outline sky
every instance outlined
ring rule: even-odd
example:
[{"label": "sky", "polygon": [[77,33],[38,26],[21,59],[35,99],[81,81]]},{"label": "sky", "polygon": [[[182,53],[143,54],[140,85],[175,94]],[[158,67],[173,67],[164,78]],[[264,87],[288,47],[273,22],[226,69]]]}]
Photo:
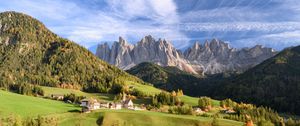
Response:
[{"label": "sky", "polygon": [[135,43],[147,35],[151,35],[157,38],[163,38],[172,42],[176,48],[181,49],[187,48],[197,40],[201,42],[215,38],[228,42],[233,47],[241,48],[242,47],[250,47],[258,44],[278,50],[291,46],[300,45],[300,0],[0,0],[0,12],[9,11],[15,11],[25,13],[34,17],[43,22],[50,30],[59,35],[74,41],[79,44],[87,48],[94,49],[99,43],[117,41],[119,36],[121,36],[131,43]]}]

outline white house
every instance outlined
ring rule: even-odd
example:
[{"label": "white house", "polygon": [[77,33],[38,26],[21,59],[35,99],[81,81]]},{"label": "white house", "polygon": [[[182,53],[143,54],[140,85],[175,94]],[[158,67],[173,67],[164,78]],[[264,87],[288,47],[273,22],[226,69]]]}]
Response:
[{"label": "white house", "polygon": [[115,109],[122,109],[122,104],[118,103],[116,104],[115,105]]},{"label": "white house", "polygon": [[203,111],[198,107],[194,108],[193,109],[196,114],[201,114],[205,112]]},{"label": "white house", "polygon": [[82,110],[83,112],[87,112],[93,110],[99,109],[100,107],[100,103],[95,99],[91,99],[93,98],[89,99],[85,99],[81,100],[81,105],[79,106],[82,106]]},{"label": "white house", "polygon": [[109,108],[109,103],[105,102],[101,102],[103,103],[100,103],[100,108]]},{"label": "white house", "polygon": [[120,103],[109,103],[109,108],[112,109],[122,109],[122,104]]}]

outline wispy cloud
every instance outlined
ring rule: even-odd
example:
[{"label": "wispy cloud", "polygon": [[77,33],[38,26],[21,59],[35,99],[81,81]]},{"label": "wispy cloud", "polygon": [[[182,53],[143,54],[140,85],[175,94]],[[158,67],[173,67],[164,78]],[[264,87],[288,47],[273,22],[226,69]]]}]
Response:
[{"label": "wispy cloud", "polygon": [[300,29],[300,22],[224,22],[220,23],[189,23],[179,24],[179,29],[180,29],[184,31],[227,31],[250,31],[269,32],[274,32],[290,30],[296,30]]},{"label": "wispy cloud", "polygon": [[262,35],[257,37],[253,37],[245,39],[241,39],[239,40],[233,41],[234,45],[238,47],[244,47],[244,45],[253,46],[257,44],[259,44],[268,47],[272,47],[278,50],[280,50],[286,47],[295,46],[300,45],[300,30],[298,30],[296,31],[282,32],[278,33]]},{"label": "wispy cloud", "polygon": [[[122,36],[126,38],[129,38],[135,42],[143,37],[143,36],[151,34],[156,37],[163,37],[172,40],[175,38],[185,38],[185,35],[179,32],[177,28],[165,27],[168,25],[173,25],[179,23],[179,19],[177,15],[176,4],[171,0],[166,0],[162,1],[156,0],[129,0],[125,2],[121,0],[107,0],[103,1],[108,4],[101,9],[90,8],[87,6],[79,6],[81,1],[77,2],[58,0],[54,1],[50,0],[37,1],[33,0],[15,0],[7,1],[1,0],[0,10],[3,11],[12,10],[26,13],[35,17],[43,21],[50,29],[59,34],[81,44],[82,45],[88,47],[96,44],[102,41],[108,41],[117,40],[118,36]],[[143,19],[151,21],[139,21]]]},{"label": "wispy cloud", "polygon": [[172,41],[179,48],[183,48],[189,45],[191,40],[198,39],[203,40],[217,37],[229,42],[235,46],[242,47],[252,45],[248,43],[267,45],[276,48],[282,48],[291,45],[299,44],[298,34],[300,30],[300,2],[296,0],[230,0],[230,2],[223,0],[214,1],[210,0],[133,0],[89,0],[87,1],[77,0],[0,0],[0,11],[9,11],[11,10],[26,13],[40,20],[54,32],[62,36],[70,39],[86,47],[94,45],[102,41],[112,41],[117,40],[118,36],[122,36],[134,43],[139,40],[144,36],[150,34],[157,38],[165,38]]},{"label": "wispy cloud", "polygon": [[288,0],[284,1],[280,0],[232,0],[229,2],[224,2],[224,0],[211,2],[207,0],[201,1],[196,0],[195,5],[190,7],[187,11],[180,13],[181,20],[181,24],[178,24],[178,29],[188,35],[192,39],[220,38],[229,41],[233,46],[238,47],[253,46],[256,44],[260,44],[278,49],[281,49],[291,45],[295,45],[300,44],[300,41],[297,36],[300,29],[300,2],[296,0]]}]

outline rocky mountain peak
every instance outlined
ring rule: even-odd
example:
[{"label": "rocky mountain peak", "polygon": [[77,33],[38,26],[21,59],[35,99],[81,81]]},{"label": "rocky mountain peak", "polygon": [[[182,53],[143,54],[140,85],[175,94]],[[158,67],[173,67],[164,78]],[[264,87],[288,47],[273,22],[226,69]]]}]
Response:
[{"label": "rocky mountain peak", "polygon": [[201,48],[199,43],[200,42],[196,41],[193,46],[192,48],[196,50],[199,50]]},{"label": "rocky mountain peak", "polygon": [[207,39],[204,43],[204,48],[209,48],[210,44],[210,43]]},{"label": "rocky mountain peak", "polygon": [[127,41],[120,36],[119,39],[119,41],[120,45],[125,46],[127,45]]},{"label": "rocky mountain peak", "polygon": [[218,46],[220,43],[218,39],[215,38],[211,40],[210,45],[211,46]]},{"label": "rocky mountain peak", "polygon": [[144,44],[148,44],[155,43],[155,39],[150,35],[147,36],[146,36],[139,42],[137,43],[143,45]]},{"label": "rocky mountain peak", "polygon": [[160,47],[169,48],[172,50],[176,50],[174,46],[173,48],[173,45],[168,41],[164,39],[159,39],[158,42],[160,46]]}]

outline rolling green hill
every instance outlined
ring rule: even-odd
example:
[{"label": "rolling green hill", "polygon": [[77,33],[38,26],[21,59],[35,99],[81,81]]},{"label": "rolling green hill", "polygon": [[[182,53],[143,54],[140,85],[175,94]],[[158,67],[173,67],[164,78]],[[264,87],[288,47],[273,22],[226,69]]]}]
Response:
[{"label": "rolling green hill", "polygon": [[229,97],[239,101],[254,103],[260,105],[269,106],[281,112],[288,112],[293,113],[300,114],[300,108],[299,110],[300,102],[300,46],[289,48],[284,50],[274,57],[267,60],[262,63],[231,80],[223,83],[215,92],[214,96],[219,96],[219,98]]},{"label": "rolling green hill", "polygon": [[[138,86],[145,83],[139,79],[115,67],[110,65],[99,59],[86,49],[66,39],[60,37],[50,31],[39,21],[27,15],[15,12],[4,12],[0,14],[0,87],[10,90],[16,90],[20,89],[20,85],[23,86],[28,84],[79,89],[89,92],[118,92],[114,90],[120,90],[120,85],[126,85],[128,82],[133,83]],[[158,90],[154,89],[153,90],[158,92]]]}]

